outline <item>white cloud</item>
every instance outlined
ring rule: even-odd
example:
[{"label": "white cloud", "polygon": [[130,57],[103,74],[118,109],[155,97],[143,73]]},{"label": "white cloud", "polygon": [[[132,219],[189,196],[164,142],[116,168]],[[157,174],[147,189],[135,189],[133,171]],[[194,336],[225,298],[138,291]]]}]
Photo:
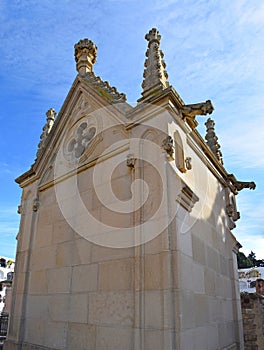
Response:
[{"label": "white cloud", "polygon": [[238,240],[242,244],[243,248],[240,250],[248,255],[252,249],[256,253],[258,259],[264,259],[264,200],[261,195],[256,193],[254,197],[254,192],[244,190],[237,195],[237,202],[238,210],[241,211],[241,219],[237,223],[237,228],[233,231]]},{"label": "white cloud", "polygon": [[252,235],[245,238],[244,238],[239,242],[241,243],[243,247],[240,249],[246,256],[252,251],[256,254],[256,258],[259,259],[264,259],[264,248],[263,250],[264,244],[264,237],[256,236],[257,235]]}]

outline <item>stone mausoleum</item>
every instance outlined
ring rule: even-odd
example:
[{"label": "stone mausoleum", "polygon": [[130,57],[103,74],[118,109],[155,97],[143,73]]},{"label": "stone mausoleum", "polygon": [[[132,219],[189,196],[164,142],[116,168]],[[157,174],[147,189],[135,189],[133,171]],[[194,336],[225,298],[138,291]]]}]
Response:
[{"label": "stone mausoleum", "polygon": [[153,27],[145,37],[148,43],[142,87],[142,95],[134,106],[126,103],[126,96],[93,73],[98,47],[89,39],[80,40],[75,46],[77,76],[58,115],[52,108],[48,110],[35,161],[28,171],[15,180],[23,190],[20,208],[21,219],[18,240],[11,315],[5,350],[63,350],[190,350],[243,349],[243,334],[236,260],[239,244],[231,232],[239,218],[235,197],[242,188],[255,189],[254,182],[240,182],[224,168],[221,151],[211,117],[206,122],[206,139],[198,133],[196,116],[210,114],[214,111],[211,101],[186,105],[176,91],[169,83],[161,49],[159,32]]}]

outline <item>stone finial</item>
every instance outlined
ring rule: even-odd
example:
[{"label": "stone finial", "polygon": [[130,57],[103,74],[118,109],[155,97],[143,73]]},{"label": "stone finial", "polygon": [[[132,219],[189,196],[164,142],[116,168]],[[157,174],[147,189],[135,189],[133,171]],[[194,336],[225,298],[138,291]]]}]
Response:
[{"label": "stone finial", "polygon": [[215,123],[211,118],[207,118],[209,119],[206,121],[205,125],[207,129],[205,138],[207,142],[207,144],[216,157],[219,162],[219,163],[223,164],[222,155],[222,153],[220,149],[221,146],[220,145],[218,142],[218,137],[216,136],[214,127]]},{"label": "stone finial", "polygon": [[160,49],[160,42],[161,36],[156,28],[152,28],[149,32],[145,37],[148,42],[148,48],[146,52],[146,59],[144,64],[145,68],[143,75],[144,79],[142,85],[143,91],[141,100],[151,95],[157,91],[162,90],[169,86],[168,80],[167,82],[168,75],[165,69],[166,65],[163,59],[164,56],[163,53]]},{"label": "stone finial", "polygon": [[57,113],[56,112],[53,108],[50,108],[46,113],[47,118],[47,122],[49,129],[50,130],[53,125],[55,118]]},{"label": "stone finial", "polygon": [[47,120],[46,118],[46,123],[42,129],[43,131],[40,137],[40,141],[38,145],[38,146],[37,157],[43,148],[47,137],[51,130],[55,120],[56,115],[57,115],[54,109],[52,108],[51,108],[46,112]]},{"label": "stone finial", "polygon": [[79,42],[74,45],[75,54],[76,68],[78,72],[80,75],[84,75],[88,72],[92,72],[93,68],[93,64],[95,64],[96,60],[97,52],[97,48],[95,44],[90,40],[86,38],[79,41]]}]

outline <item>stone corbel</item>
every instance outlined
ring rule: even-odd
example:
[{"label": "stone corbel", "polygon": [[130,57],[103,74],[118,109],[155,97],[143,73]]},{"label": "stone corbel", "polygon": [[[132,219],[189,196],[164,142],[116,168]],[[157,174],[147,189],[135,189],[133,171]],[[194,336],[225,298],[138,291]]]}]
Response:
[{"label": "stone corbel", "polygon": [[169,158],[173,159],[174,148],[173,144],[173,140],[171,136],[167,136],[163,141],[161,147],[165,150],[169,157]]},{"label": "stone corbel", "polygon": [[33,204],[32,208],[34,212],[37,212],[39,208],[40,204],[39,200],[36,198],[35,198],[33,202]]},{"label": "stone corbel", "polygon": [[126,162],[127,166],[131,169],[134,169],[135,165],[135,158],[133,154],[129,154],[128,153]]},{"label": "stone corbel", "polygon": [[187,170],[191,170],[192,168],[191,159],[192,161],[191,157],[186,157],[185,162],[186,168]]},{"label": "stone corbel", "polygon": [[183,117],[191,128],[193,129],[198,126],[198,122],[194,118],[198,115],[205,115],[210,114],[213,112],[214,108],[210,100],[205,101],[207,102],[203,102],[201,103],[184,105],[182,108],[182,113]]},{"label": "stone corbel", "polygon": [[238,254],[240,248],[242,248],[242,245],[237,241],[236,240],[233,246],[232,251],[236,254]]},{"label": "stone corbel", "polygon": [[17,212],[18,214],[22,214],[23,212],[23,207],[21,203],[19,206],[18,204]]},{"label": "stone corbel", "polygon": [[225,188],[226,206],[226,213],[228,217],[228,226],[230,230],[234,229],[236,226],[235,222],[240,219],[240,212],[237,211],[236,202],[234,193],[232,193],[229,187],[227,187]]},{"label": "stone corbel", "polygon": [[236,209],[234,205],[230,203],[226,206],[226,212],[229,217],[233,219],[233,221],[236,221],[240,219],[240,212],[236,211]]},{"label": "stone corbel", "polygon": [[181,191],[178,195],[176,199],[177,202],[185,209],[189,212],[191,212],[193,207],[194,207],[195,203],[199,201],[199,199],[197,195],[195,195],[195,194],[188,185],[183,182],[182,181],[182,186]]}]

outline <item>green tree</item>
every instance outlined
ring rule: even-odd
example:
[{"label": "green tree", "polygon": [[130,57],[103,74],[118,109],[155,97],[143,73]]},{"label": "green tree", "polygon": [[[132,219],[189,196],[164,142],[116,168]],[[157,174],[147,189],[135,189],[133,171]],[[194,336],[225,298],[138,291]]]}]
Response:
[{"label": "green tree", "polygon": [[256,266],[257,258],[256,260],[256,255],[252,250],[248,256],[248,259],[252,262],[253,266]]},{"label": "green tree", "polygon": [[243,252],[238,252],[237,257],[238,268],[240,269],[243,268],[248,268],[253,267],[253,264],[251,260],[247,257],[245,255]]}]

